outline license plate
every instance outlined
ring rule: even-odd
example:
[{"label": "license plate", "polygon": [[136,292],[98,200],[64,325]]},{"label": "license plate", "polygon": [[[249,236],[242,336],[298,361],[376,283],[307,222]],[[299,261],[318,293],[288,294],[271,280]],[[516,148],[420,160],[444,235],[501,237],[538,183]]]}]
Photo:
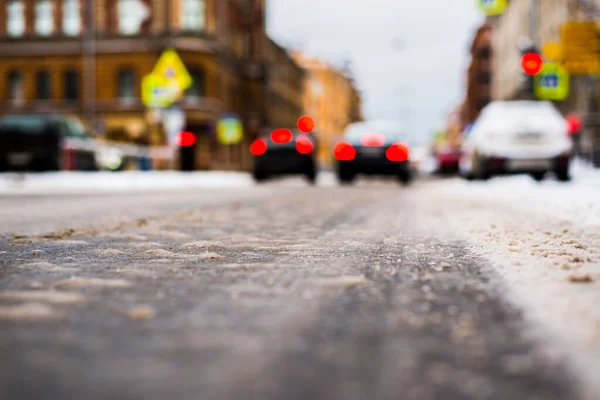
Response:
[{"label": "license plate", "polygon": [[540,133],[523,133],[525,134],[520,134],[516,136],[517,142],[524,144],[539,144],[543,142],[544,140],[544,136]]},{"label": "license plate", "polygon": [[529,169],[542,170],[551,168],[551,164],[549,160],[510,160],[509,163],[511,169],[518,170],[525,170]]},{"label": "license plate", "polygon": [[11,153],[13,154],[8,154],[7,158],[7,162],[11,165],[16,166],[21,166],[26,165],[30,162],[32,158],[31,154],[27,153]]},{"label": "license plate", "polygon": [[366,147],[361,149],[360,153],[363,155],[372,157],[379,156],[383,153],[382,152],[381,148],[375,147]]}]

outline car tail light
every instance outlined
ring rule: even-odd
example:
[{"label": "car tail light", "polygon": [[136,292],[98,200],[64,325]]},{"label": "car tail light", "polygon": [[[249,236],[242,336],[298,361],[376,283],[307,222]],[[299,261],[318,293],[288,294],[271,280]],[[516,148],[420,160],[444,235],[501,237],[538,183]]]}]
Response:
[{"label": "car tail light", "polygon": [[572,135],[577,134],[581,131],[582,125],[581,121],[577,116],[573,115],[569,115],[566,119],[567,123],[567,127],[569,135]]},{"label": "car tail light", "polygon": [[250,149],[251,153],[255,156],[260,156],[264,154],[266,152],[267,148],[267,144],[265,140],[261,138],[260,138],[258,139],[257,139],[251,144]]},{"label": "car tail light", "polygon": [[385,136],[379,133],[370,133],[363,135],[361,138],[361,142],[364,146],[375,147],[379,147],[384,145],[386,140]]},{"label": "car tail light", "polygon": [[304,154],[309,154],[313,151],[314,147],[314,146],[311,140],[305,135],[301,135],[297,137],[296,142],[296,149],[299,153]]},{"label": "car tail light", "polygon": [[281,144],[285,144],[291,142],[293,138],[293,134],[290,130],[286,129],[275,129],[271,134],[271,138],[274,143]]},{"label": "car tail light", "polygon": [[388,148],[386,152],[386,157],[389,161],[398,162],[403,162],[408,160],[410,155],[409,147],[405,144],[401,143],[395,143]]},{"label": "car tail light", "polygon": [[179,133],[178,141],[180,147],[187,147],[194,146],[196,143],[196,136],[194,133],[185,131]]},{"label": "car tail light", "polygon": [[356,156],[356,151],[354,147],[350,143],[343,141],[337,143],[334,148],[334,156],[337,160],[342,161],[349,161],[353,160]]}]

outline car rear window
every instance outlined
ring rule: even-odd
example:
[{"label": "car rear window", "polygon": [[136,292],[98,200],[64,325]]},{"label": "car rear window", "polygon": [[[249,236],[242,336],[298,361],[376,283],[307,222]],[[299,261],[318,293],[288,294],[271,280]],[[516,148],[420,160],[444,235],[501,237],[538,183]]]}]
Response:
[{"label": "car rear window", "polygon": [[47,125],[45,120],[41,118],[29,117],[6,117],[0,121],[0,133],[18,133],[34,135],[39,135],[43,134],[46,130]]},{"label": "car rear window", "polygon": [[364,135],[368,133],[378,133],[384,135],[389,141],[401,140],[404,135],[400,126],[397,126],[393,124],[379,123],[381,124],[374,123],[372,124],[362,123],[352,125],[347,128],[344,137],[349,140],[359,140]]}]

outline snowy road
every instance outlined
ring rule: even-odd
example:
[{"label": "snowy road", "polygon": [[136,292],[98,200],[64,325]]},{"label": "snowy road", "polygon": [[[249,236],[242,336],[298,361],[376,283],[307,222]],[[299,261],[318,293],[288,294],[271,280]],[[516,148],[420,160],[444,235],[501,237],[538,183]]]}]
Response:
[{"label": "snowy road", "polygon": [[7,235],[0,240],[0,354],[0,398],[96,398],[193,399],[200,398],[313,399],[600,399],[600,385],[594,371],[600,370],[600,199],[600,173],[576,165],[574,182],[563,184],[550,180],[538,184],[527,177],[499,178],[481,184],[453,179],[419,181],[407,189],[393,183],[361,181],[354,187],[338,187],[330,174],[324,174],[316,188],[296,178],[256,186],[244,174],[148,175],[120,175],[92,181],[79,175],[38,177],[25,182],[0,181],[0,230]]}]

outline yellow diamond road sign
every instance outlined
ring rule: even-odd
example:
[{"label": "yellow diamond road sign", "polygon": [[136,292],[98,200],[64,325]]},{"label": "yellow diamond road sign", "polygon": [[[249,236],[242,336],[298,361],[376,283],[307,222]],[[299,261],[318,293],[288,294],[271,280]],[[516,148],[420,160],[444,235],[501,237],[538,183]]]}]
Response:
[{"label": "yellow diamond road sign", "polygon": [[175,81],[182,91],[187,89],[192,85],[193,81],[180,57],[174,49],[167,49],[162,54],[151,74],[162,77],[166,81],[170,83]]},{"label": "yellow diamond road sign", "polygon": [[177,82],[172,80],[170,81],[158,75],[148,74],[142,80],[142,100],[147,107],[168,107],[181,96],[181,90]]}]

